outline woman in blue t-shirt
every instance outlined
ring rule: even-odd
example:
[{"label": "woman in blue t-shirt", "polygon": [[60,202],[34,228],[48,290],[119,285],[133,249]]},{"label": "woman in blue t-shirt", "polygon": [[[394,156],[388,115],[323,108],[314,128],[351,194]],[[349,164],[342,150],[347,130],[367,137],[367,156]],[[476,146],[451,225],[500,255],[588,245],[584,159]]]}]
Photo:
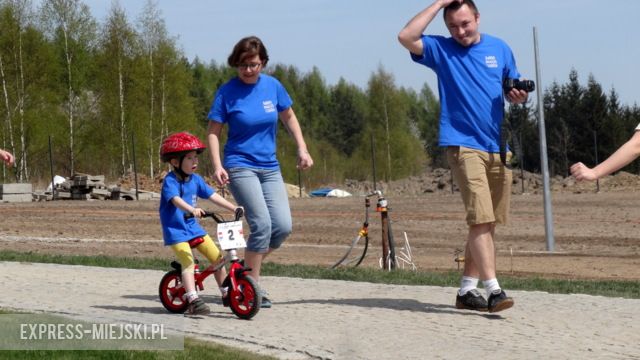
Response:
[{"label": "woman in blue t-shirt", "polygon": [[[250,229],[250,234],[245,251],[245,265],[253,270],[249,274],[258,281],[262,262],[268,254],[279,247],[290,233],[292,228],[291,214],[287,195],[276,154],[276,137],[279,118],[294,139],[298,149],[297,167],[303,170],[313,166],[313,161],[307,149],[298,120],[291,106],[292,101],[283,85],[275,78],[261,72],[268,62],[267,50],[259,38],[252,36],[239,40],[228,58],[228,65],[237,69],[238,75],[219,88],[208,115],[209,122],[207,139],[214,170],[214,177],[219,186],[228,185],[238,205],[243,206]],[[224,150],[224,164],[220,156],[220,135],[224,124],[228,124],[228,135]],[[263,294],[262,308],[271,307],[271,301]]]}]

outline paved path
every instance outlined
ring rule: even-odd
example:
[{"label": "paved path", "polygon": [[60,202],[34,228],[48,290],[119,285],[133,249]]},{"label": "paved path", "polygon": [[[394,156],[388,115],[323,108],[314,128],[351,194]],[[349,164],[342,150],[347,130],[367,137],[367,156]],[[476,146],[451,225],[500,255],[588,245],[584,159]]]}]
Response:
[{"label": "paved path", "polygon": [[[508,291],[516,300],[515,308],[496,314],[490,314],[456,310],[452,305],[456,289],[428,286],[396,286],[354,282],[265,277],[263,281],[275,304],[272,309],[264,309],[251,321],[239,320],[227,309],[218,304],[219,298],[213,295],[213,278],[206,286],[204,299],[212,305],[213,312],[210,316],[184,319],[185,335],[204,339],[286,359],[470,359],[475,358],[516,359],[640,359],[640,300],[578,295],[556,295],[540,292]],[[173,317],[164,310],[157,297],[157,287],[163,272],[62,265],[0,262],[0,308],[45,312],[105,322],[171,323]]]}]

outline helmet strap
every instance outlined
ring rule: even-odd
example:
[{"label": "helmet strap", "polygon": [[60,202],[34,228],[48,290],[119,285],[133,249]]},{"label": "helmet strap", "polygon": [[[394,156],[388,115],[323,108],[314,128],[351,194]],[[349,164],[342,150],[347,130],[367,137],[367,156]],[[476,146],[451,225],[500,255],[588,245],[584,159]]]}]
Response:
[{"label": "helmet strap", "polygon": [[176,168],[176,166],[173,166],[174,170],[175,173],[179,176],[182,181],[186,181],[189,175],[185,173],[182,169],[182,166],[185,155],[181,155],[179,159],[179,164]]}]

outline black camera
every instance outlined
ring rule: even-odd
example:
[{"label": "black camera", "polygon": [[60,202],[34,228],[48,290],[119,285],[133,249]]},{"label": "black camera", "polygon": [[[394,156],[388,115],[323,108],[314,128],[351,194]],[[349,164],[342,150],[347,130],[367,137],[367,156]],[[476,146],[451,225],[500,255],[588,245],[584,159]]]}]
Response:
[{"label": "black camera", "polygon": [[524,90],[528,92],[531,92],[535,90],[535,85],[534,81],[530,80],[521,80],[508,78],[503,81],[503,88],[504,92],[508,92],[514,88],[518,90]]}]

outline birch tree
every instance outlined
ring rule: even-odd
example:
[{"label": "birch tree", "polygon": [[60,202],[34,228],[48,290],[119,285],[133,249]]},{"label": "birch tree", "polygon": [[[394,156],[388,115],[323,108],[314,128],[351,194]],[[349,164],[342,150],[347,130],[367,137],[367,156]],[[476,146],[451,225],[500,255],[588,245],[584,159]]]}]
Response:
[{"label": "birch tree", "polygon": [[154,61],[162,40],[167,37],[166,27],[157,4],[152,0],[147,0],[143,9],[142,14],[139,20],[140,33],[146,58],[148,75],[147,81],[148,91],[148,141],[148,149],[147,153],[149,165],[149,175],[154,178],[154,163],[158,163],[156,152],[156,148],[155,144],[159,144],[161,136],[161,130],[154,129],[154,121],[156,109],[156,91],[157,81]]},{"label": "birch tree", "polygon": [[76,111],[80,99],[81,85],[83,80],[82,68],[78,63],[78,58],[86,55],[92,47],[96,37],[96,24],[87,5],[78,0],[44,0],[41,11],[42,20],[45,30],[56,43],[60,43],[62,52],[66,75],[65,79],[66,91],[66,114],[68,122],[69,150],[69,168],[72,175],[75,171],[75,147]]},{"label": "birch tree", "polygon": [[[398,96],[397,97],[393,76],[381,67],[379,67],[377,72],[371,76],[368,86],[369,107],[370,111],[369,116],[369,123],[375,134],[377,146],[384,149],[384,177],[385,181],[390,180],[393,176],[392,152],[392,129],[399,125],[402,116]],[[393,142],[396,143],[400,139],[395,139]]]},{"label": "birch tree", "polygon": [[[8,133],[12,151],[16,156],[16,175],[19,182],[25,181],[29,177],[28,170],[25,134],[25,88],[23,37],[32,16],[32,6],[30,0],[2,0],[0,4],[2,11],[1,29],[3,46],[0,56],[9,61],[4,61],[0,58],[0,75],[2,79],[2,84],[7,117]],[[15,129],[12,125],[17,122],[18,133],[14,135]],[[9,92],[14,96],[10,105]],[[17,135],[19,140],[18,145],[13,137]],[[12,87],[9,91],[8,86]]]},{"label": "birch tree", "polygon": [[130,99],[130,88],[132,84],[131,74],[134,63],[135,51],[137,47],[137,34],[129,22],[124,11],[118,2],[114,2],[104,27],[100,45],[100,55],[98,60],[101,71],[101,87],[102,94],[101,99],[102,117],[105,122],[112,122],[111,127],[117,131],[118,141],[110,145],[119,144],[119,175],[125,175],[129,156],[128,137],[127,135],[130,131],[128,124],[129,115],[128,111]]},{"label": "birch tree", "polygon": [[[5,122],[4,131],[5,135],[3,138],[3,148],[9,148],[12,153],[15,153],[15,147],[13,133],[13,126],[12,113],[9,100],[9,94],[7,84],[7,78],[6,73],[4,69],[4,63],[3,58],[1,53],[0,55],[0,78],[2,86],[2,91],[5,109]],[[9,143],[8,147],[6,143],[8,136]]]}]

